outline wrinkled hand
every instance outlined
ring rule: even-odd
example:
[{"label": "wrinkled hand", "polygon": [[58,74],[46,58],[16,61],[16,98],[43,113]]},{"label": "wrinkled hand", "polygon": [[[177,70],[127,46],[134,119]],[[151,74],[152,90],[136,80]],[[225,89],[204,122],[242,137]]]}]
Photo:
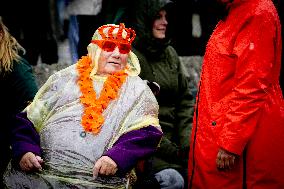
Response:
[{"label": "wrinkled hand", "polygon": [[238,155],[231,153],[223,149],[219,149],[216,160],[217,168],[220,170],[225,170],[223,171],[227,170],[232,169],[235,164],[236,161],[238,157]]},{"label": "wrinkled hand", "polygon": [[43,159],[39,156],[37,156],[31,152],[28,152],[24,154],[21,159],[19,163],[20,167],[23,171],[33,171],[31,170],[37,171],[41,171],[42,169],[42,168],[41,164],[43,163]]},{"label": "wrinkled hand", "polygon": [[114,175],[118,169],[117,166],[117,165],[110,157],[106,156],[102,156],[102,157],[98,159],[94,166],[93,171],[93,176],[95,179],[98,175],[99,174],[107,176],[110,175]]}]

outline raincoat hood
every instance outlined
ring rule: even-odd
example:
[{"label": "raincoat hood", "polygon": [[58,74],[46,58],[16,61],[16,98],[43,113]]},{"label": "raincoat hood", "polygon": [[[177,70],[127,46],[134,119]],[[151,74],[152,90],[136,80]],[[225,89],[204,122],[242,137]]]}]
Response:
[{"label": "raincoat hood", "polygon": [[141,51],[145,53],[149,53],[154,54],[163,52],[163,51],[169,44],[170,40],[167,35],[164,40],[160,40],[153,37],[152,31],[154,19],[156,18],[156,16],[160,10],[165,9],[167,12],[167,16],[171,10],[173,6],[173,2],[169,0],[159,0],[155,1],[149,0],[144,0],[146,1],[141,1],[139,5],[136,6],[140,7],[139,11],[135,12],[135,19],[132,26],[135,30],[137,35],[135,40],[134,41],[134,47]]}]

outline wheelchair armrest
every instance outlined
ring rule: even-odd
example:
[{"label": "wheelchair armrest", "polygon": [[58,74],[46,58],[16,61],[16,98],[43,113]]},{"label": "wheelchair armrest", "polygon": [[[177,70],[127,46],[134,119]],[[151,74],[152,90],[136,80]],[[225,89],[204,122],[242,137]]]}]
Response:
[{"label": "wheelchair armrest", "polygon": [[155,96],[157,96],[159,94],[160,90],[160,85],[159,84],[155,82],[151,82],[147,80],[146,79],[147,84],[150,88]]}]

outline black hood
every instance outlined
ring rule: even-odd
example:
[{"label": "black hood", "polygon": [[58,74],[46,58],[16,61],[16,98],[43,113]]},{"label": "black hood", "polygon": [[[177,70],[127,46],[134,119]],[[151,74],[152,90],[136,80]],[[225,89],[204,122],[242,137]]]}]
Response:
[{"label": "black hood", "polygon": [[156,16],[161,9],[165,9],[167,11],[167,15],[171,14],[173,5],[172,1],[168,0],[142,0],[137,2],[136,6],[135,4],[134,14],[134,18],[132,26],[136,32],[136,38],[134,42],[134,48],[135,48],[145,53],[155,54],[158,53],[163,52],[165,48],[169,45],[169,41],[168,35],[165,40],[160,40],[153,37],[152,30],[154,20]]}]

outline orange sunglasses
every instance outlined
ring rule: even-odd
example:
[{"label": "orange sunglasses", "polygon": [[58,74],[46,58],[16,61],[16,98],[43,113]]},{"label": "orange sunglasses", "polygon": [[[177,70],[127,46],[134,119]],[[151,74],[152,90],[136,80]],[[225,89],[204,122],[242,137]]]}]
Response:
[{"label": "orange sunglasses", "polygon": [[112,41],[106,40],[92,40],[91,42],[96,44],[102,49],[105,51],[110,52],[115,51],[113,50],[117,47],[116,46],[119,48],[119,52],[122,54],[126,54],[130,52],[131,48],[131,45],[124,43],[120,43]]}]

